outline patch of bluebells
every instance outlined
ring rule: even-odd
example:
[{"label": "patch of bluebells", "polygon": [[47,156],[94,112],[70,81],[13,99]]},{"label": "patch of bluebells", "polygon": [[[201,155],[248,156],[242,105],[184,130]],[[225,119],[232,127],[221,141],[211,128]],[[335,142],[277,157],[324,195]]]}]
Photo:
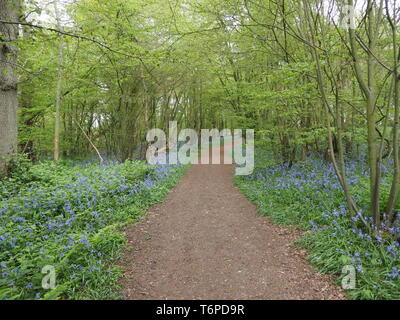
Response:
[{"label": "patch of bluebells", "polygon": [[55,173],[62,171],[58,179],[44,169],[50,183],[42,182],[23,188],[4,199],[0,203],[0,288],[7,288],[0,299],[16,296],[20,299],[34,299],[46,293],[40,286],[41,268],[45,265],[53,265],[61,271],[56,281],[60,282],[70,280],[82,281],[82,274],[89,272],[101,272],[106,266],[101,259],[107,256],[117,243],[122,243],[123,239],[112,233],[102,232],[102,229],[112,224],[126,221],[129,217],[139,213],[141,209],[159,201],[167,188],[184,168],[180,165],[161,165],[151,166],[139,161],[127,162],[123,164],[111,163],[101,165],[87,164],[76,166],[59,164]]},{"label": "patch of bluebells", "polygon": [[392,272],[387,275],[386,278],[387,280],[392,279],[398,279],[399,277],[399,271],[398,267],[393,267],[392,270]]},{"label": "patch of bluebells", "polygon": [[[342,266],[349,263],[355,267],[361,285],[374,291],[373,296],[377,298],[382,297],[400,298],[400,284],[398,270],[400,266],[400,244],[396,239],[400,233],[400,226],[393,226],[389,228],[384,225],[375,233],[369,232],[363,225],[361,220],[365,220],[372,225],[372,219],[367,215],[368,210],[365,206],[368,201],[368,165],[365,157],[346,161],[346,178],[352,193],[353,199],[361,209],[356,217],[350,217],[342,189],[332,166],[321,159],[313,157],[308,159],[304,162],[294,163],[291,167],[286,164],[271,164],[271,156],[264,152],[256,152],[256,166],[252,174],[248,176],[236,177],[235,181],[239,187],[257,206],[261,214],[268,214],[276,222],[286,224],[293,224],[312,232],[304,234],[303,241],[311,250],[311,261],[317,264],[321,269],[331,273],[340,274]],[[393,164],[389,160],[381,168],[383,175],[390,175]],[[382,191],[390,188],[391,179],[384,176],[382,180]],[[362,290],[352,292],[356,298],[365,297]],[[374,286],[381,288],[380,294],[376,293]]]}]

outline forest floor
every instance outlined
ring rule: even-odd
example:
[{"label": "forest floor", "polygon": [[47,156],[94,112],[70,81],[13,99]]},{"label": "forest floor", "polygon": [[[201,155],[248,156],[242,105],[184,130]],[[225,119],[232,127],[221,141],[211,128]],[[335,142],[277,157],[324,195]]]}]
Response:
[{"label": "forest floor", "polygon": [[294,245],[293,241],[301,236],[301,232],[283,228],[274,224],[267,218],[259,215],[255,206],[233,184],[234,165],[224,165],[193,165],[163,203],[156,205],[150,209],[151,213],[126,231],[129,247],[120,263],[125,272],[121,282],[125,299],[316,299],[346,299],[343,291],[332,283],[332,278],[315,272],[306,259],[306,251]]}]

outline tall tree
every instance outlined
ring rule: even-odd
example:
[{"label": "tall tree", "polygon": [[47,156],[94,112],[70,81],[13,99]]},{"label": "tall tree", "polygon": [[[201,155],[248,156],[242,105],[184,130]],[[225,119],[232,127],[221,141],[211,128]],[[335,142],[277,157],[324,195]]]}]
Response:
[{"label": "tall tree", "polygon": [[63,48],[64,44],[63,36],[61,33],[62,30],[60,13],[58,7],[58,0],[54,0],[54,8],[57,24],[58,31],[60,31],[59,38],[59,42],[58,73],[56,95],[56,110],[55,121],[54,144],[54,161],[58,161],[60,157],[59,145],[60,135],[61,101],[62,79],[63,58],[64,56]]},{"label": "tall tree", "polygon": [[[18,26],[4,23],[0,23],[0,171],[4,171],[5,167],[5,158],[16,151],[17,147],[17,83],[16,67],[17,61],[17,49],[14,43],[18,35]],[[20,0],[0,0],[0,20],[5,21],[17,21],[20,4]]]}]

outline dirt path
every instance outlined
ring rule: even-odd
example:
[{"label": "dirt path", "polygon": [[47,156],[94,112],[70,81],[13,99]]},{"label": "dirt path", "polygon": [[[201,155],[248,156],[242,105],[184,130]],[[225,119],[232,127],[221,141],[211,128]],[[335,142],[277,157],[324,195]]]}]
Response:
[{"label": "dirt path", "polygon": [[126,254],[121,263],[126,272],[122,282],[125,299],[343,299],[344,295],[331,282],[328,278],[314,273],[304,257],[304,250],[295,249],[291,244],[294,238],[299,236],[298,232],[289,231],[272,224],[268,219],[257,214],[256,207],[247,200],[233,184],[234,165],[193,165],[163,203],[155,206],[149,211],[154,212],[126,231],[131,249]]}]

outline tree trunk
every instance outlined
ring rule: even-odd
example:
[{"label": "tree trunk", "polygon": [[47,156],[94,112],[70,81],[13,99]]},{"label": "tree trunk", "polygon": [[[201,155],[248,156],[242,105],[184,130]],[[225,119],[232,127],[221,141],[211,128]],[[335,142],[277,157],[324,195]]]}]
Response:
[{"label": "tree trunk", "polygon": [[[15,72],[17,60],[17,49],[14,43],[18,35],[18,26],[9,24],[0,23],[0,171],[5,171],[5,158],[9,155],[17,151],[17,77]],[[18,21],[19,1],[10,1],[0,0],[0,20],[7,21]]]},{"label": "tree trunk", "polygon": [[[64,43],[63,36],[61,33],[59,36],[59,45],[58,76],[57,80],[56,99],[56,111],[55,120],[54,143],[54,160],[57,161],[60,159],[59,143],[60,137],[60,125],[61,103],[62,77],[63,57],[63,51]],[[58,0],[54,0],[54,6],[56,17],[58,30],[62,31],[60,14],[58,9],[57,2]]]}]

